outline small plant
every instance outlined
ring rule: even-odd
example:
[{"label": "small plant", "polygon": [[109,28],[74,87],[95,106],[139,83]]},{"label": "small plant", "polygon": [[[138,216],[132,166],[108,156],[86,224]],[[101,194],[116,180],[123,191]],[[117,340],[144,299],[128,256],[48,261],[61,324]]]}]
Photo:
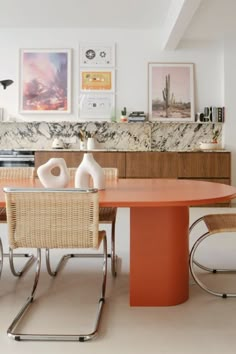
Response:
[{"label": "small plant", "polygon": [[121,111],[121,115],[124,116],[128,115],[127,114],[127,110],[125,106]]},{"label": "small plant", "polygon": [[216,143],[218,142],[218,138],[220,133],[219,130],[213,130],[212,140],[215,144]]}]

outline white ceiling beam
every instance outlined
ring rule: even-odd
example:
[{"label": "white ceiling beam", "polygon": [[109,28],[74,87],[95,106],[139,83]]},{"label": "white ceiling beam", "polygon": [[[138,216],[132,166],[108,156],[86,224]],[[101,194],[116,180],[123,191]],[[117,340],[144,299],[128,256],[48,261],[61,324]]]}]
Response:
[{"label": "white ceiling beam", "polygon": [[162,50],[175,50],[177,47],[185,32],[185,31],[189,24],[194,14],[198,8],[202,0],[172,0],[167,16],[164,26],[163,33],[163,41]]}]

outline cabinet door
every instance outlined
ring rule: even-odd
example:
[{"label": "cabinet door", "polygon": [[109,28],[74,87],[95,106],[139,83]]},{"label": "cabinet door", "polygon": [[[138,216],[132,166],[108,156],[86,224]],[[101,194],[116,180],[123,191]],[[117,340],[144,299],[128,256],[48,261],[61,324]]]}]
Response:
[{"label": "cabinet door", "polygon": [[126,177],[129,178],[177,178],[178,174],[177,153],[173,152],[126,152]]},{"label": "cabinet door", "polygon": [[182,152],[178,154],[178,170],[179,178],[205,178],[203,179],[210,178],[225,178],[230,179],[231,172],[230,169],[230,152],[192,152],[194,153],[189,152],[183,153]]}]

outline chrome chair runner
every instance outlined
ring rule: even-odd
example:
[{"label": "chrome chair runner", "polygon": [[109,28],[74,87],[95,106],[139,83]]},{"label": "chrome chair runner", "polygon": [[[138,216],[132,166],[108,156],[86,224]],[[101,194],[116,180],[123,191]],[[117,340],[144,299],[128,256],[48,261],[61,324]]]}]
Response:
[{"label": "chrome chair runner", "polygon": [[[3,257],[9,257],[9,262],[11,271],[14,276],[18,277],[25,273],[33,263],[35,259],[33,254],[27,253],[4,253],[1,238],[0,239],[0,253],[2,249],[2,254],[0,262],[0,277],[2,272],[3,264]],[[34,177],[34,167],[0,167],[0,178],[8,180],[17,178],[18,179],[28,178],[30,179]],[[17,270],[14,262],[14,258],[28,258],[24,265],[20,270]],[[0,206],[0,224],[6,224],[7,222],[6,208]]]},{"label": "chrome chair runner", "polygon": [[[104,207],[99,209],[99,224],[111,224],[111,253],[108,253],[108,258],[112,259],[111,260],[111,271],[114,278],[117,274],[117,257],[115,249],[115,226],[116,222],[117,208],[113,207]],[[46,264],[48,273],[52,276],[56,275],[63,263],[71,258],[79,258],[90,257],[92,258],[103,257],[103,254],[86,253],[86,255],[82,253],[72,253],[62,256],[55,268],[53,271],[50,261],[50,251],[46,249]],[[118,168],[103,168],[107,181],[112,180],[118,180]],[[69,173],[71,178],[74,178],[77,168],[68,168]]]},{"label": "chrome chair runner", "polygon": [[210,214],[199,218],[192,224],[189,230],[189,234],[193,230],[195,226],[202,222],[204,223],[208,230],[197,239],[193,245],[191,249],[189,263],[190,267],[190,271],[195,282],[205,291],[213,295],[224,298],[231,297],[236,297],[236,293],[215,291],[206,286],[199,278],[195,270],[194,265],[195,265],[204,270],[209,272],[216,273],[220,273],[218,272],[225,273],[236,272],[236,269],[226,269],[211,268],[201,264],[195,259],[195,255],[196,251],[199,246],[204,240],[210,236],[224,232],[236,232],[236,214]]},{"label": "chrome chair runner", "polygon": [[[97,335],[100,323],[103,308],[105,301],[107,270],[107,248],[106,231],[98,231],[98,224],[99,206],[97,190],[91,189],[87,190],[71,189],[31,189],[5,188],[7,208],[8,224],[8,231],[10,248],[10,252],[17,247],[37,248],[37,259],[35,276],[33,286],[29,296],[7,330],[8,336],[16,340],[35,341],[78,341],[83,342],[93,339]],[[98,300],[97,312],[94,326],[91,332],[82,334],[38,334],[18,333],[17,328],[21,321],[25,313],[33,302],[38,284],[40,274],[41,262],[41,249],[61,248],[98,248],[103,241],[103,273],[101,289],[101,294]]]}]

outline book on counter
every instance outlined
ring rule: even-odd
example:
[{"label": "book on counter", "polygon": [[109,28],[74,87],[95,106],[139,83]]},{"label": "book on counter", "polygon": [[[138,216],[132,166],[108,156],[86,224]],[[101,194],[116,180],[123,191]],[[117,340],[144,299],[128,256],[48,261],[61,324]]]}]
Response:
[{"label": "book on counter", "polygon": [[128,117],[128,122],[144,122],[146,119],[146,114],[142,111],[135,111],[131,113],[130,113]]},{"label": "book on counter", "polygon": [[225,121],[225,107],[210,107],[210,113],[209,115],[210,121],[215,122],[219,122],[221,123]]}]

